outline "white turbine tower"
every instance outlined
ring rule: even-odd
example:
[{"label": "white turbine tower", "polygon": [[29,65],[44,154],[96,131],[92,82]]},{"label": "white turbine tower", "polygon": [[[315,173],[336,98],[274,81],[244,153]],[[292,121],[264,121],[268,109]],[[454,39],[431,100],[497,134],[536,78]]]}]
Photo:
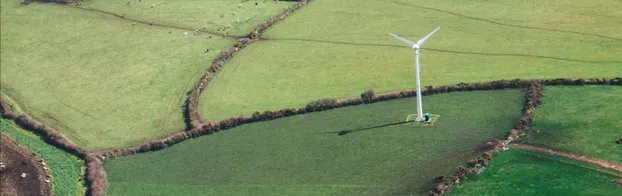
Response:
[{"label": "white turbine tower", "polygon": [[415,43],[392,33],[389,34],[391,35],[397,39],[405,43],[414,49],[416,49],[414,53],[416,57],[416,73],[417,89],[416,87],[417,93],[417,121],[424,121],[422,107],[421,95],[420,78],[420,62],[419,51],[422,44],[437,31],[437,30],[441,28],[439,27]]}]

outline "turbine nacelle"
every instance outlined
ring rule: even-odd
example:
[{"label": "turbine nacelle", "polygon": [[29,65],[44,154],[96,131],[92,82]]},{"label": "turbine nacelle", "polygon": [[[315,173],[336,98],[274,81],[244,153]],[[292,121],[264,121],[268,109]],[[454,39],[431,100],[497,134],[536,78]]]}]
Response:
[{"label": "turbine nacelle", "polygon": [[441,28],[439,27],[421,39],[416,42],[416,43],[401,37],[392,33],[388,33],[391,35],[395,38],[405,43],[410,47],[416,50],[416,49],[420,49],[420,46],[430,37],[438,30]]}]

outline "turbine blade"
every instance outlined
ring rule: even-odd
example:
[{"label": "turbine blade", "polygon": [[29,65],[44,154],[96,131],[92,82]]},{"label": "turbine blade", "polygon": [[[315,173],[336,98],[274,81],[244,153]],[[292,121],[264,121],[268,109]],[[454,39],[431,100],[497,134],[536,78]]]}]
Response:
[{"label": "turbine blade", "polygon": [[417,42],[416,44],[420,46],[430,37],[438,30],[441,28],[439,27],[437,28],[433,31],[427,35],[423,38],[418,41]]},{"label": "turbine blade", "polygon": [[392,33],[388,33],[397,39],[409,45],[409,47],[413,47],[415,44],[415,43],[411,41],[401,37]]}]

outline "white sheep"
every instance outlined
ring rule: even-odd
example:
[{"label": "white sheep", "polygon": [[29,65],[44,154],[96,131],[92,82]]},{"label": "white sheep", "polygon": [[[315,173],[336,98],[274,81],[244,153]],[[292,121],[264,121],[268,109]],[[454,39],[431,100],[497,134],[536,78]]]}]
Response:
[{"label": "white sheep", "polygon": [[185,36],[189,33],[186,32],[184,32],[184,36]]},{"label": "white sheep", "polygon": [[151,8],[154,8],[155,4],[153,4],[152,3]]},{"label": "white sheep", "polygon": [[21,176],[23,178],[25,178],[27,174],[26,173],[22,173]]}]

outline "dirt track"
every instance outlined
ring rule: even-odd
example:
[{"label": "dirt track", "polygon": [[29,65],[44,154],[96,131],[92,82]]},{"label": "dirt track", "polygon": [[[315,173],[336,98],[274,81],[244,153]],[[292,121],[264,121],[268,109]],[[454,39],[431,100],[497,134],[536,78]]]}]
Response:
[{"label": "dirt track", "polygon": [[[2,196],[25,196],[50,195],[51,187],[51,182],[47,183],[43,181],[46,177],[46,174],[41,163],[39,162],[40,158],[36,154],[25,148],[15,140],[0,131],[0,160],[6,167],[6,169],[0,172],[0,188]],[[26,177],[22,178],[22,173],[26,173]]]},{"label": "dirt track", "polygon": [[604,168],[622,173],[622,165],[617,164],[603,160],[594,158],[587,157],[575,154],[561,152],[545,148],[524,144],[511,143],[510,146],[537,151],[541,152],[545,152],[547,153],[572,159],[599,166]]}]

